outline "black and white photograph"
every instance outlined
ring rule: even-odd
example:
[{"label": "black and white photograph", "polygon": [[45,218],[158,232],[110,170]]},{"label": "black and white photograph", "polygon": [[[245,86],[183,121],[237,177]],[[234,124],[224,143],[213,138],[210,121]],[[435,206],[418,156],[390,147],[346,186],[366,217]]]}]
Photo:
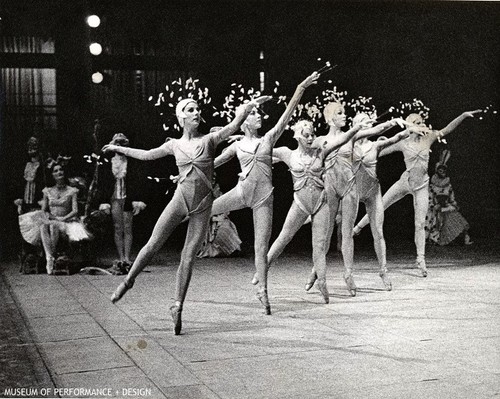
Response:
[{"label": "black and white photograph", "polygon": [[236,0],[2,0],[0,8],[0,398],[301,399],[494,398],[500,393],[500,1]]}]

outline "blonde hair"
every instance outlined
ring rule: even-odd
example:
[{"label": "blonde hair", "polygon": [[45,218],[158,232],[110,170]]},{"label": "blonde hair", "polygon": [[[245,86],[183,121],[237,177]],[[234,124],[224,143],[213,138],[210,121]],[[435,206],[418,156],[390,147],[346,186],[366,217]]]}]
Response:
[{"label": "blonde hair", "polygon": [[303,130],[310,126],[311,130],[315,130],[312,122],[304,119],[305,120],[300,120],[294,125],[291,128],[294,133],[294,137],[295,139],[299,138],[302,134]]},{"label": "blonde hair", "polygon": [[406,117],[406,122],[414,124],[417,119],[421,119],[423,122],[423,118],[420,114],[414,113],[410,114]]},{"label": "blonde hair", "polygon": [[341,103],[337,102],[329,102],[324,108],[323,112],[325,120],[328,124],[333,117],[336,111],[340,109],[344,109],[344,107]]}]

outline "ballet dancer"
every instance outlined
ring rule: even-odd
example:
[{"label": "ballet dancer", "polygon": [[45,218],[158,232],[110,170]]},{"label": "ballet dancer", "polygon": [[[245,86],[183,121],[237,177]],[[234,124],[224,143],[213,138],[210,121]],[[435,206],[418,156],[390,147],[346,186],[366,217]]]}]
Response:
[{"label": "ballet dancer", "polygon": [[[329,154],[325,159],[325,172],[324,177],[325,189],[330,210],[330,226],[327,238],[327,254],[334,228],[335,220],[340,204],[342,205],[341,222],[342,243],[341,248],[344,265],[344,280],[351,295],[355,297],[357,288],[352,275],[354,246],[352,231],[358,211],[358,199],[356,186],[356,181],[352,167],[352,154],[355,141],[381,133],[397,124],[398,120],[390,120],[370,129],[360,130],[350,140],[337,150]],[[329,126],[329,133],[316,139],[317,145],[329,142],[339,136],[346,134],[341,130],[346,124],[345,106],[337,102],[331,102],[324,107],[324,117]],[[317,277],[314,268],[309,277],[306,289],[312,287]]]},{"label": "ballet dancer", "polygon": [[[466,118],[472,118],[482,110],[476,110],[463,113],[453,120],[443,130],[431,130],[425,124],[421,114],[409,114],[406,121],[412,125],[408,128],[410,133],[409,137],[382,150],[379,156],[383,156],[398,151],[403,152],[406,169],[399,180],[390,187],[383,197],[383,204],[384,210],[410,193],[413,197],[414,217],[414,239],[417,253],[416,266],[421,272],[423,277],[427,277],[428,273],[425,260],[425,220],[428,208],[429,196],[429,180],[428,171],[429,155],[432,144],[437,140],[442,138],[454,131]],[[370,221],[366,214],[353,230],[353,234],[358,234]]]},{"label": "ballet dancer", "polygon": [[[323,179],[324,167],[324,160],[331,152],[344,144],[354,136],[360,129],[362,125],[357,125],[344,134],[336,137],[320,148],[312,146],[316,138],[312,121],[302,120],[293,125],[294,137],[298,143],[298,147],[295,151],[285,147],[274,148],[272,160],[286,163],[292,175],[294,193],[293,202],[288,213],[282,229],[278,237],[272,245],[267,256],[268,268],[274,262],[309,217],[311,218],[312,238],[312,253],[314,269],[317,274],[317,286],[323,297],[325,303],[329,303],[329,294],[326,282],[326,242],[330,223],[329,216],[329,209],[327,205]],[[255,276],[254,281],[259,277]]]},{"label": "ballet dancer", "polygon": [[225,213],[249,207],[253,210],[255,258],[255,266],[259,282],[257,297],[264,307],[267,315],[271,315],[271,308],[269,302],[267,288],[267,255],[272,227],[273,209],[272,162],[273,147],[285,129],[306,88],[316,83],[320,75],[315,71],[299,84],[285,111],[275,126],[262,137],[259,136],[258,131],[261,126],[261,117],[257,109],[253,109],[241,127],[244,133],[243,139],[234,142],[219,156],[215,160],[215,167],[220,166],[234,157],[238,157],[242,171],[239,175],[239,181],[235,187],[215,200],[212,209],[212,215]]},{"label": "ballet dancer", "polygon": [[168,139],[162,146],[149,150],[136,149],[108,144],[103,147],[103,152],[114,152],[141,160],[152,160],[171,155],[175,156],[179,172],[176,192],[161,214],[146,245],[141,249],[128,274],[112,295],[111,299],[114,304],[133,286],[136,277],[160,249],[176,227],[188,216],[189,220],[186,238],[177,272],[175,302],[170,308],[174,324],[174,334],[179,336],[182,326],[181,316],[184,302],[192,273],[193,263],[206,234],[209,223],[211,208],[213,202],[212,179],[216,146],[237,131],[251,111],[257,106],[270,99],[270,96],[261,96],[239,107],[233,121],[218,131],[203,135],[198,130],[201,119],[200,107],[194,99],[183,99],[176,105],[176,114],[179,124],[183,129],[182,137],[178,139]]},{"label": "ballet dancer", "polygon": [[[374,222],[371,225],[374,247],[380,268],[379,273],[385,287],[388,291],[392,290],[392,284],[387,274],[386,259],[386,246],[383,232],[384,210],[382,202],[382,197],[380,185],[376,173],[377,160],[381,150],[406,138],[409,136],[409,132],[405,130],[389,138],[381,136],[375,141],[370,141],[366,137],[355,142],[353,150],[353,170],[356,181],[356,186],[359,202],[364,202],[369,219]],[[353,118],[353,123],[357,123],[369,120],[369,116],[364,113],[360,113]],[[403,120],[398,120],[404,127]]]}]

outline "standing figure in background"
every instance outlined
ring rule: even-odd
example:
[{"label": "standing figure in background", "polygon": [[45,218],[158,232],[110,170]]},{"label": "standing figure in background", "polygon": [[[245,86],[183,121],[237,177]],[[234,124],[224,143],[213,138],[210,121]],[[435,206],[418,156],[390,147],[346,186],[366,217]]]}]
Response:
[{"label": "standing figure in background", "polygon": [[215,168],[227,162],[235,156],[239,159],[241,171],[237,185],[213,202],[212,216],[245,208],[251,208],[253,212],[254,236],[255,265],[259,286],[257,297],[264,307],[267,315],[272,314],[268,296],[267,283],[267,255],[272,228],[273,210],[272,158],[273,148],[285,129],[306,88],[315,83],[320,75],[316,71],[297,86],[294,94],[276,125],[261,138],[258,131],[262,124],[260,115],[257,109],[253,109],[242,125],[244,136],[241,140],[233,143],[222,152],[215,160]]},{"label": "standing figure in background", "polygon": [[[401,177],[383,196],[384,210],[410,193],[413,197],[414,214],[414,222],[415,226],[414,237],[417,252],[416,267],[420,269],[423,277],[427,277],[427,271],[425,259],[425,222],[429,201],[429,184],[428,167],[430,148],[435,141],[451,133],[467,118],[472,118],[476,113],[483,112],[480,110],[463,113],[452,121],[443,130],[431,130],[425,126],[423,117],[418,114],[410,114],[405,120],[410,124],[409,137],[382,150],[380,156],[399,151],[403,152],[406,168]],[[365,226],[371,222],[366,214],[354,229],[353,233],[357,234]]]},{"label": "standing figure in background", "polygon": [[[446,245],[450,243],[463,233],[464,237],[464,245],[470,245],[473,243],[470,238],[469,231],[469,225],[465,218],[459,213],[459,209],[454,194],[453,188],[447,175],[446,161],[442,160],[436,164],[436,172],[432,177],[430,181],[429,192],[429,208],[426,221],[426,237],[429,241],[439,245]],[[447,152],[442,153],[447,154]]]},{"label": "standing figure in background", "polygon": [[103,152],[113,152],[145,161],[158,159],[167,156],[174,156],[179,170],[175,194],[166,206],[155,225],[150,238],[146,244],[140,251],[128,274],[112,295],[111,300],[114,303],[121,299],[126,292],[133,287],[136,277],[160,249],[175,229],[184,219],[189,218],[186,237],[176,278],[175,303],[169,308],[174,324],[174,335],[180,335],[182,327],[182,312],[193,269],[194,261],[207,232],[213,200],[212,183],[216,146],[237,131],[252,109],[271,97],[264,96],[253,100],[239,108],[233,121],[223,128],[214,133],[202,134],[197,130],[201,121],[201,112],[197,102],[192,99],[183,99],[176,105],[176,114],[179,124],[183,130],[182,137],[178,139],[168,139],[162,146],[149,150],[136,149],[109,144],[103,147]]},{"label": "standing figure in background", "polygon": [[77,201],[78,189],[68,185],[64,168],[70,158],[58,156],[57,160],[47,159],[48,167],[55,182],[55,185],[51,187],[46,187],[42,190],[44,195],[42,203],[42,209],[44,216],[40,227],[41,239],[45,253],[47,262],[46,268],[48,274],[53,274],[54,261],[57,254],[57,246],[61,237],[67,238],[70,241],[79,241],[91,238],[78,216],[78,205]]},{"label": "standing figure in background", "polygon": [[[119,153],[115,153],[107,163],[105,168],[101,167],[97,190],[100,203],[99,210],[111,213],[113,223],[114,235],[114,240],[119,259],[114,265],[117,272],[124,274],[130,269],[131,263],[130,257],[133,239],[133,216],[137,215],[146,208],[146,204],[140,200],[137,176],[134,174],[135,170],[133,163],[128,160],[127,157]],[[129,147],[129,139],[122,133],[116,133],[109,144],[117,146]]]},{"label": "standing figure in background", "polygon": [[40,209],[40,202],[43,196],[42,191],[46,184],[45,173],[42,156],[39,149],[39,140],[35,137],[30,137],[27,143],[27,148],[28,160],[26,163],[24,171],[24,182],[25,180],[23,198],[16,199],[14,202],[17,207],[18,214],[22,214],[28,212]]}]

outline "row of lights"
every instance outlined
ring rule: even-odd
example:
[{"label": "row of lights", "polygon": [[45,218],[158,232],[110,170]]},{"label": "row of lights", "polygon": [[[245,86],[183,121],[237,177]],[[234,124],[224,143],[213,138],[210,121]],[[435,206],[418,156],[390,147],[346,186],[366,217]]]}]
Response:
[{"label": "row of lights", "polygon": [[[89,15],[86,20],[89,27],[94,28],[99,27],[101,23],[101,19],[96,15]],[[97,56],[102,53],[102,45],[96,42],[94,42],[89,45],[89,50],[92,55]],[[92,74],[92,82],[96,84],[101,84],[104,79],[104,75],[100,72],[96,72]]]}]

